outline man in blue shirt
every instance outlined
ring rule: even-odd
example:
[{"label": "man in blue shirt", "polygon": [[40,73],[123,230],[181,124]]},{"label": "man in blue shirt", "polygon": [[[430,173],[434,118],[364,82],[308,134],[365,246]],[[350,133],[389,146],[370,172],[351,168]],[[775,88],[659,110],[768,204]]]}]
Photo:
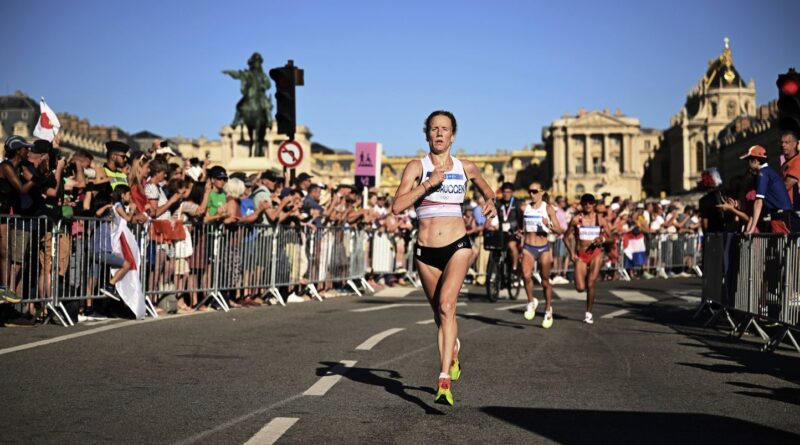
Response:
[{"label": "man in blue shirt", "polygon": [[[756,198],[753,208],[753,214],[744,233],[753,234],[757,226],[762,232],[773,233],[789,233],[788,224],[788,219],[791,215],[792,205],[780,174],[768,167],[765,147],[754,145],[739,159],[747,159],[750,170],[757,176],[756,183]],[[771,217],[767,225],[765,220],[761,225],[762,215]]]}]

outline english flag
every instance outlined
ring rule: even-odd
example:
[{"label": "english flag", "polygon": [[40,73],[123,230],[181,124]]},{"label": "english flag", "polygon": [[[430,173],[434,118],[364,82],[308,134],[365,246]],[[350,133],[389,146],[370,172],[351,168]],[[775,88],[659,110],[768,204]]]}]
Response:
[{"label": "english flag", "polygon": [[61,126],[56,114],[45,102],[44,97],[40,101],[40,117],[34,130],[33,135],[41,139],[44,139],[52,142],[54,138],[57,134]]}]

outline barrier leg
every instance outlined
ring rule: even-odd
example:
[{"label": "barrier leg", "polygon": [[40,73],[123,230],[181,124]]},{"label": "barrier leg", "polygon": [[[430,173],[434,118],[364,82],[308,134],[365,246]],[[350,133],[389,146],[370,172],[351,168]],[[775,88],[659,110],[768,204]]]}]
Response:
[{"label": "barrier leg", "polygon": [[323,300],[321,296],[318,292],[316,288],[313,284],[308,284],[307,287],[309,291],[315,298],[321,302]]},{"label": "barrier leg", "polygon": [[150,300],[149,298],[145,298],[145,302],[146,310],[153,318],[157,318],[159,317],[155,308],[153,304]]},{"label": "barrier leg", "polygon": [[626,281],[631,281],[631,279],[629,275],[625,269],[621,267],[620,266],[617,270],[619,274],[621,280]]},{"label": "barrier leg", "polygon": [[284,307],[286,306],[284,299],[283,299],[276,287],[270,287],[269,289],[269,293],[276,298],[280,305]]},{"label": "barrier leg", "polygon": [[362,295],[361,293],[353,281],[354,280],[347,280],[347,284],[352,288],[359,297],[363,296]]},{"label": "barrier leg", "polygon": [[695,265],[693,268],[698,277],[702,278],[703,276],[702,270],[699,266]]},{"label": "barrier leg", "polygon": [[69,324],[69,326],[74,327],[74,323],[69,315],[69,314],[63,304],[64,303],[59,303],[58,306]]},{"label": "barrier leg", "polygon": [[415,288],[419,288],[421,287],[421,283],[418,279],[415,273],[408,271],[407,270],[406,277],[412,284]]},{"label": "barrier leg", "polygon": [[53,317],[53,316],[57,317],[62,326],[68,327],[70,325],[66,323],[59,312],[51,302],[47,302],[46,306],[49,310],[49,317]]},{"label": "barrier leg", "polygon": [[763,347],[763,350],[766,351],[772,352],[777,349],[780,345],[784,338],[788,336],[796,350],[800,353],[800,347],[796,341],[788,326],[784,326],[778,335],[777,335],[770,340],[768,344]]},{"label": "barrier leg", "polygon": [[369,292],[374,294],[375,292],[374,288],[363,278],[361,278],[360,281],[364,287],[364,288],[369,290]]},{"label": "barrier leg", "polygon": [[217,291],[215,291],[211,293],[211,295],[218,304],[225,312],[229,312],[230,308],[227,303],[225,299],[221,293]]}]

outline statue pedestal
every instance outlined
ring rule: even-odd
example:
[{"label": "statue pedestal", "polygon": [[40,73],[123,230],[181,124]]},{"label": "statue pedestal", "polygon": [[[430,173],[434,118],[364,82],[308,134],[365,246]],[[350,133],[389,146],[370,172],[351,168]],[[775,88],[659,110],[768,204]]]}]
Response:
[{"label": "statue pedestal", "polygon": [[277,162],[269,160],[265,157],[236,157],[230,160],[225,167],[229,175],[231,172],[244,172],[248,174],[255,173],[260,173],[267,170],[282,171],[283,166]]}]

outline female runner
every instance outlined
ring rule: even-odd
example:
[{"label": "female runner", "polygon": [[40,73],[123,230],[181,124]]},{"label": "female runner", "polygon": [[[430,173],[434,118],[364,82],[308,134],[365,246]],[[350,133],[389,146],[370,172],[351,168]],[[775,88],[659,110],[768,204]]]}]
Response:
[{"label": "female runner", "polygon": [[492,200],[494,193],[480,174],[479,169],[470,161],[455,159],[450,153],[457,129],[456,119],[451,112],[439,110],[430,114],[426,120],[424,129],[430,149],[429,154],[420,160],[413,160],[406,165],[391,210],[397,215],[413,205],[416,211],[419,223],[415,256],[415,264],[419,273],[425,293],[433,310],[438,332],[438,346],[441,366],[435,402],[453,405],[454,401],[451,389],[451,381],[460,378],[461,368],[458,359],[460,344],[457,338],[456,301],[464,280],[471,256],[471,244],[466,232],[461,208],[467,189],[467,180],[471,181],[488,200],[482,207],[483,214],[490,218],[497,214]]},{"label": "female runner", "polygon": [[535,311],[539,301],[533,295],[533,288],[534,284],[532,274],[534,263],[538,262],[538,271],[540,275],[546,303],[544,320],[541,325],[548,330],[553,325],[553,319],[551,303],[552,295],[552,287],[549,278],[553,260],[552,252],[547,237],[549,233],[554,232],[558,234],[563,233],[555,214],[554,208],[542,199],[544,193],[539,183],[532,183],[528,190],[531,197],[531,201],[524,210],[522,226],[525,232],[524,242],[522,252],[522,264],[524,283],[528,301],[524,315],[527,320],[532,320],[535,316]]},{"label": "female runner", "polygon": [[[591,194],[584,194],[580,200],[581,212],[573,217],[565,234],[565,243],[574,264],[575,282],[576,290],[580,292],[587,291],[586,311],[584,321],[588,324],[593,324],[592,310],[596,291],[595,289],[603,259],[603,250],[602,245],[610,236],[610,232],[604,218],[595,212],[595,197]],[[572,246],[572,239],[577,233],[577,239],[575,247]]]}]

